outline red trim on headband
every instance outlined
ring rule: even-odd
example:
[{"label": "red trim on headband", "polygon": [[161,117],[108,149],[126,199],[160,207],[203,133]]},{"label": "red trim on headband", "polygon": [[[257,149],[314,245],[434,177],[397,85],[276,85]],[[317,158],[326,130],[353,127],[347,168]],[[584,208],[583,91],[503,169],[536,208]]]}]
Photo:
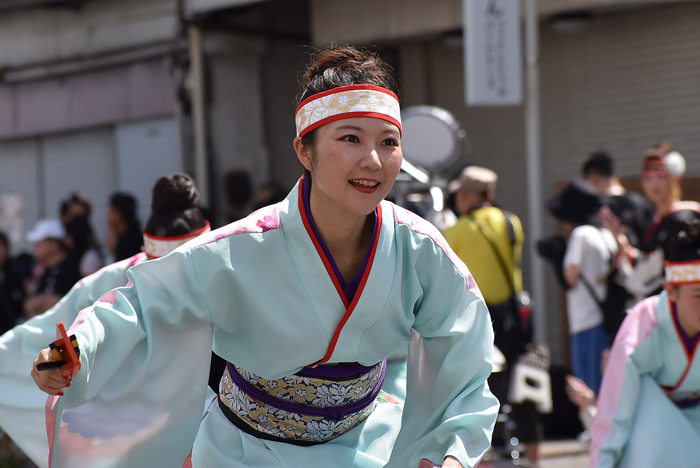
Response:
[{"label": "red trim on headband", "polygon": [[204,227],[196,231],[186,234],[178,236],[172,237],[164,237],[154,236],[149,234],[144,231],[143,236],[153,240],[162,241],[176,241],[192,237],[195,237],[200,235],[210,228],[210,223],[207,221]]},{"label": "red trim on headband", "polygon": [[375,112],[363,111],[351,112],[338,114],[324,118],[305,128],[299,133],[299,137],[302,137],[311,131],[331,122],[344,119],[364,117],[368,117],[382,119],[396,125],[399,129],[400,134],[402,134],[402,128],[400,123],[395,119],[385,114]]},{"label": "red trim on headband", "polygon": [[695,265],[700,264],[700,260],[692,260],[690,261],[682,261],[678,262],[666,261],[665,264],[667,266],[676,266],[691,265]]},{"label": "red trim on headband", "polygon": [[301,108],[308,103],[325,96],[342,92],[356,90],[372,90],[382,92],[391,96],[398,101],[399,100],[395,93],[386,88],[374,85],[364,84],[357,84],[353,85],[348,85],[335,88],[315,94],[303,100],[297,107],[295,111],[295,116]]}]

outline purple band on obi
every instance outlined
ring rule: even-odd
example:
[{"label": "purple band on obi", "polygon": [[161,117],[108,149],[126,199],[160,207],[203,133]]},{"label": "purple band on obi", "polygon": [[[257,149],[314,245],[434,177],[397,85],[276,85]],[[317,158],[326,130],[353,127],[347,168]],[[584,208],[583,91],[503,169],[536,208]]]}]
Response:
[{"label": "purple band on obi", "polygon": [[363,366],[357,363],[347,363],[349,364],[328,365],[324,365],[313,367],[305,367],[295,375],[306,376],[310,376],[323,378],[336,379],[350,378],[351,377],[366,373],[372,370],[376,366]]}]

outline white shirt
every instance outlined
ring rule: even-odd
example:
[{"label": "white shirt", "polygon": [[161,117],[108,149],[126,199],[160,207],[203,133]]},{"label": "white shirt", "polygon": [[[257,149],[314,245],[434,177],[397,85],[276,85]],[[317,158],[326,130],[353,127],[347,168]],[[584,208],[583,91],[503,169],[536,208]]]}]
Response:
[{"label": "white shirt", "polygon": [[[607,230],[588,225],[584,225],[574,229],[569,239],[564,259],[564,269],[573,264],[579,268],[580,276],[584,277],[592,287],[598,300],[602,302],[606,298],[607,292],[606,279],[609,271],[611,254],[615,255],[617,251],[617,246],[613,235]],[[603,323],[602,311],[581,279],[567,291],[567,311],[570,334],[583,332]]]}]

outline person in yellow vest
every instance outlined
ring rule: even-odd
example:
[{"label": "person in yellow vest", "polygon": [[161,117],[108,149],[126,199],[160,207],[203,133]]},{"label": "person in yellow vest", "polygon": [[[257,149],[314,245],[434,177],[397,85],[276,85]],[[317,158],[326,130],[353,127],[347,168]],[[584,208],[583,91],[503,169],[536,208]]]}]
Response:
[{"label": "person in yellow vest", "polygon": [[[453,198],[453,203],[458,219],[455,225],[445,230],[444,235],[450,246],[468,267],[477,283],[491,314],[495,335],[495,344],[504,355],[511,370],[519,356],[524,353],[531,338],[529,330],[518,311],[517,296],[523,289],[522,274],[520,266],[524,236],[520,221],[516,215],[494,206],[495,195],[498,176],[493,170],[477,166],[468,166],[447,187]],[[536,466],[539,459],[538,442],[544,437],[541,419],[532,402],[527,401],[521,404],[512,405],[513,409],[511,415],[517,426],[515,436],[525,445],[529,466]],[[506,395],[499,395],[495,382],[493,390],[502,402]]]}]

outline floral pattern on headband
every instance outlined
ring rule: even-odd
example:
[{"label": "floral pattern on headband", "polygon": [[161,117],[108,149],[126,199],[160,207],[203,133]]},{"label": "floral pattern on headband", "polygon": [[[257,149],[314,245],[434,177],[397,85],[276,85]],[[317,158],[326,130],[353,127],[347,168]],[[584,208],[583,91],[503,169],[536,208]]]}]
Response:
[{"label": "floral pattern on headband", "polygon": [[312,100],[305,104],[298,110],[295,118],[296,122],[297,134],[301,134],[307,128],[326,119],[342,114],[362,112],[382,114],[400,123],[401,119],[399,104],[395,97],[382,91],[367,89],[354,89],[326,95]]}]

